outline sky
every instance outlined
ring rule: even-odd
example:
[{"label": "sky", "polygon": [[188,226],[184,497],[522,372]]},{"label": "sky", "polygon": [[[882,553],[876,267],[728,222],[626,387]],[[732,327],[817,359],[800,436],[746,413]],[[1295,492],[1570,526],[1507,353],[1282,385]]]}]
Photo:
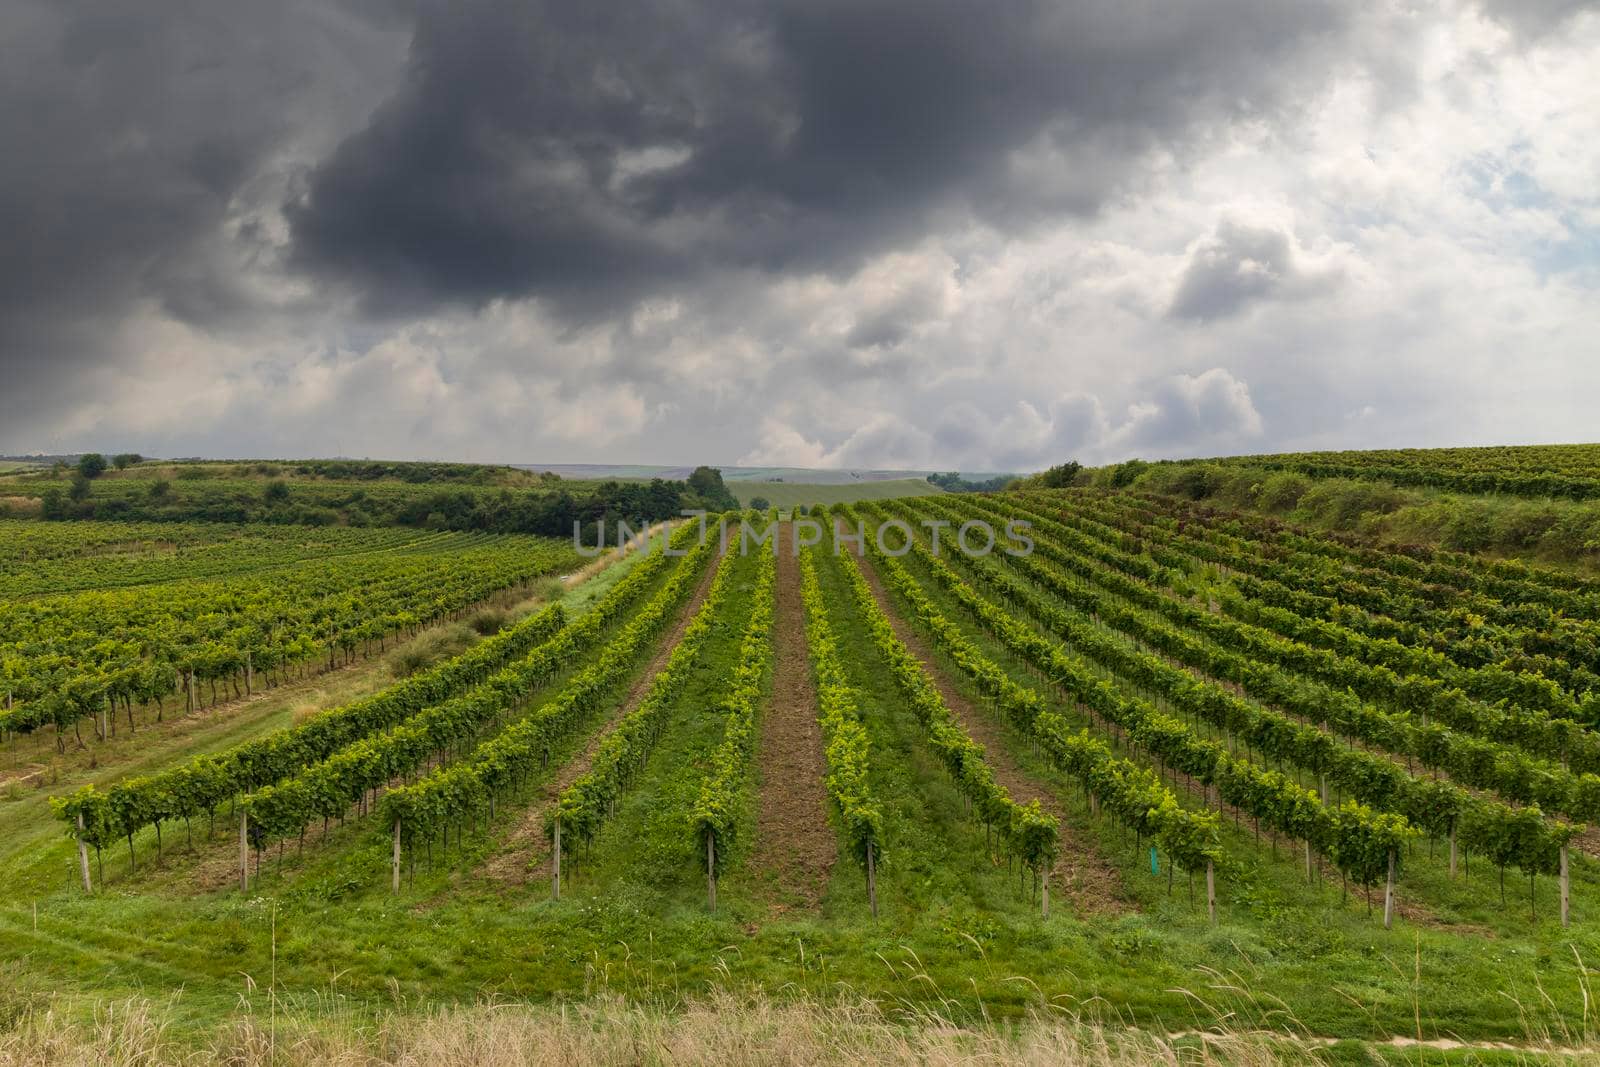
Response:
[{"label": "sky", "polygon": [[687,463],[1025,471],[1052,464],[1296,450],[1595,440],[1600,429],[1600,4],[1553,0],[1423,3],[1320,0],[1080,0],[673,0],[653,4],[524,0],[0,1],[0,453],[102,450],[230,458],[334,455],[531,463]]}]

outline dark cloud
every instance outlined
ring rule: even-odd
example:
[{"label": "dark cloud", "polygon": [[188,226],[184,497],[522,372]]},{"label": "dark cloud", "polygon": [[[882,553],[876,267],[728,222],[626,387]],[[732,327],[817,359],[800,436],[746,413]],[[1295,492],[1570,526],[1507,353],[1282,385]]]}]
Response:
[{"label": "dark cloud", "polygon": [[13,406],[41,399],[16,387],[55,389],[86,365],[107,359],[111,336],[134,305],[147,301],[182,318],[224,317],[239,304],[235,277],[213,268],[225,221],[244,191],[285,145],[304,135],[309,114],[337,114],[343,105],[320,97],[340,81],[321,76],[335,53],[355,74],[370,55],[361,45],[374,19],[394,27],[393,6],[366,0],[359,15],[339,5],[263,4],[224,0],[199,7],[168,3],[131,5],[23,0],[0,7],[0,215],[7,250],[0,258],[0,349]]},{"label": "dark cloud", "polygon": [[[1016,226],[1054,209],[1093,210],[1152,146],[1174,147],[1193,127],[1270,109],[1296,80],[1287,65],[1341,24],[1328,4],[1232,0],[1201,6],[1117,2],[972,4],[963,0],[723,0],[662,5],[469,0],[423,6],[405,87],[311,176],[306,197],[292,209],[297,265],[350,283],[376,308],[397,311],[539,294],[578,314],[607,309],[642,292],[680,287],[712,269],[850,269],[867,253],[926,231],[948,212]],[[1035,154],[1067,156],[1078,180],[1053,188],[1014,179]],[[863,335],[860,344],[893,341],[891,326]]]},{"label": "dark cloud", "polygon": [[1213,236],[1196,248],[1176,290],[1169,312],[1172,317],[1200,321],[1227,318],[1255,303],[1273,299],[1304,299],[1336,288],[1342,278],[1337,271],[1308,269],[1300,264],[1290,236],[1283,231],[1224,220],[1218,225]]}]

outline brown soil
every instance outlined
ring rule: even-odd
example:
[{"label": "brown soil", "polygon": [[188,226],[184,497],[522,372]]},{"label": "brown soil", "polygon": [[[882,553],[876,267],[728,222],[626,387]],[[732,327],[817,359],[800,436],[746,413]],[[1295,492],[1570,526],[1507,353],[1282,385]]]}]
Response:
[{"label": "brown soil", "polygon": [[1100,854],[1094,843],[1075,832],[1057,795],[1030,777],[1016,762],[1008,750],[1001,725],[980,709],[956,686],[921,635],[898,615],[873,565],[864,557],[857,560],[878,604],[887,615],[896,636],[922,664],[955,718],[972,739],[984,748],[985,759],[998,781],[1018,803],[1026,804],[1037,799],[1044,810],[1057,818],[1061,830],[1060,852],[1050,878],[1052,902],[1059,898],[1070,902],[1079,914],[1100,914],[1130,911],[1135,907],[1125,893],[1118,870]]},{"label": "brown soil", "polygon": [[810,667],[798,562],[792,550],[792,525],[780,532],[774,624],[775,656],[771,701],[763,720],[758,756],[761,787],[754,869],[770,881],[780,899],[810,910],[819,905],[838,852],[838,843],[827,817],[826,766],[815,690]]},{"label": "brown soil", "polygon": [[591,736],[581,753],[562,766],[543,786],[539,795],[501,844],[500,848],[476,872],[477,876],[492,882],[510,886],[521,886],[553,876],[548,860],[551,852],[544,831],[545,813],[558,797],[591,767],[600,745],[618,724],[641,703],[654,679],[664,668],[708,594],[721,560],[713,560],[686,604],[682,606],[648,666],[640,673],[602,728]]}]

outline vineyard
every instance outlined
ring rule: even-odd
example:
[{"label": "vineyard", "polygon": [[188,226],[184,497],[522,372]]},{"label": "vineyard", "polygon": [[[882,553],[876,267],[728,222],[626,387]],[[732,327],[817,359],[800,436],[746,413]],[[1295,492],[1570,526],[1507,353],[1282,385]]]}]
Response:
[{"label": "vineyard", "polygon": [[[702,993],[710,989],[819,994],[842,987],[890,1004],[930,1003],[972,1020],[1102,1000],[1142,1026],[1187,1030],[1199,995],[1260,1023],[1332,1038],[1518,1040],[1587,1019],[1588,962],[1600,953],[1600,581],[1537,566],[1419,548],[1396,552],[1150,493],[1081,488],[852,501],[792,514],[736,512],[664,527],[650,543],[586,564],[568,543],[512,535],[162,523],[7,523],[0,561],[5,748],[48,756],[47,775],[8,781],[0,811],[0,933],[18,990],[183,991],[187,1010],[206,1018],[279,995],[329,989],[360,1003]],[[497,597],[517,610],[398,678],[386,664]]]},{"label": "vineyard", "polygon": [[1207,463],[1253,467],[1269,471],[1292,471],[1316,478],[1344,478],[1368,480],[1403,486],[1479,494],[1504,494],[1523,497],[1580,500],[1600,499],[1600,445],[1560,445],[1465,448],[1414,449],[1303,453],[1232,457]]},{"label": "vineyard", "polygon": [[[224,541],[188,528],[162,532],[177,539],[155,547],[149,527],[135,527],[116,541],[106,525],[36,527],[11,523],[22,532],[0,561],[0,586],[32,592],[0,602],[0,737],[52,729],[58,750],[65,750],[67,730],[83,746],[82,723],[91,719],[96,738],[109,738],[123,713],[129,730],[135,729],[135,704],[156,707],[156,719],[164,719],[167,699],[184,713],[253,694],[254,689],[385,650],[389,642],[505,590],[575,568],[580,557],[569,544],[523,537],[344,531],[337,536],[301,531],[244,531]],[[75,591],[44,594],[51,579]],[[208,577],[180,577],[192,567]]]}]

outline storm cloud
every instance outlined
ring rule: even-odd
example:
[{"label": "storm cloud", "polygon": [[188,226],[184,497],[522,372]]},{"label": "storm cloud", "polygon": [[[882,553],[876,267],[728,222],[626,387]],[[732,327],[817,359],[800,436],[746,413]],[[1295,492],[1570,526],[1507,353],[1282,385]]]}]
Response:
[{"label": "storm cloud", "polygon": [[1288,5],[1262,0],[1167,6],[1113,2],[973,4],[960,0],[799,0],[648,5],[482,0],[423,8],[403,90],[310,176],[306,198],[291,211],[298,263],[352,282],[380,308],[542,295],[563,306],[603,311],[664,287],[672,290],[725,267],[770,271],[849,270],[877,249],[920,237],[930,226],[971,215],[1019,227],[1049,211],[1052,189],[1009,179],[1029,153],[1087,147],[1070,165],[1087,177],[1077,208],[1093,212],[1152,148],[1181,149],[1194,125],[1271,111],[1292,78],[1295,56],[1344,24],[1341,12],[1321,2]]},{"label": "storm cloud", "polygon": [[[1600,19],[1591,3],[1377,6],[1335,1],[1220,0],[1216,3],[743,0],[633,4],[458,0],[105,5],[14,0],[0,10],[0,215],[9,249],[0,262],[0,451],[127,447],[154,454],[381,454],[520,461],[712,461],[987,468],[1250,448],[1472,441],[1580,433],[1599,380],[1592,361],[1600,121],[1591,72],[1600,60]],[[1495,410],[1512,351],[1528,417]]]}]

